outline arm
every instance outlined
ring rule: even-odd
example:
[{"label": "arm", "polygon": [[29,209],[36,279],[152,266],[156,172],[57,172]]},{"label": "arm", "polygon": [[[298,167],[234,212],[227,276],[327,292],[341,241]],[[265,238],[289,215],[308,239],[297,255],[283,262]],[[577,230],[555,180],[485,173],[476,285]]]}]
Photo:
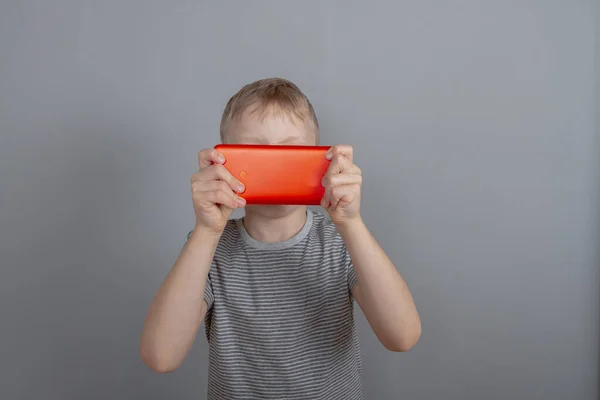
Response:
[{"label": "arm", "polygon": [[421,334],[421,323],[408,287],[392,263],[373,237],[360,217],[360,199],[362,179],[361,171],[353,162],[353,150],[351,146],[333,146],[327,154],[327,158],[332,160],[329,168],[323,180],[325,191],[321,204],[328,212],[344,241],[353,265],[358,283],[352,288],[352,293],[377,337],[387,349],[394,351],[407,351],[417,343]]},{"label": "arm", "polygon": [[358,283],[354,287],[352,293],[377,337],[386,348],[393,351],[409,351],[418,341],[421,334],[421,322],[411,294],[405,282],[395,267],[364,224],[361,218],[338,225],[338,231],[344,240],[354,267]]},{"label": "arm", "polygon": [[208,305],[204,300],[205,288],[211,264],[221,235],[234,208],[245,206],[245,201],[236,194],[234,190],[243,191],[243,186],[224,167],[225,157],[214,149],[205,149],[198,154],[199,171],[192,175],[191,186],[196,222],[195,228],[174,265],[158,291],[150,306],[141,338],[140,349],[142,359],[149,367],[158,372],[170,372],[176,369],[182,364],[192,345],[202,322],[206,314]]},{"label": "arm", "polygon": [[183,249],[178,259],[162,284],[152,302],[146,319],[142,335],[140,348],[142,360],[156,372],[164,373],[174,371],[182,364],[192,345],[207,311],[207,305],[204,299],[204,292],[209,270],[219,237],[211,233],[195,230]]}]

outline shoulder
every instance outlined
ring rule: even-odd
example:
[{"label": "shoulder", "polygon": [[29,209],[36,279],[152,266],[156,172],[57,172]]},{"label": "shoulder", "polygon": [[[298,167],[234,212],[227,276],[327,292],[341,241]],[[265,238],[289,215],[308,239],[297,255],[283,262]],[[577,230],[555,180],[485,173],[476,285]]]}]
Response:
[{"label": "shoulder", "polygon": [[318,248],[321,252],[324,263],[322,266],[322,272],[328,271],[338,273],[347,271],[347,268],[350,263],[349,256],[345,242],[337,230],[336,225],[330,220],[328,216],[315,211],[313,214],[312,239],[314,248]]},{"label": "shoulder", "polygon": [[224,229],[219,242],[219,247],[230,248],[235,247],[238,243],[240,236],[238,225],[238,219],[229,219]]},{"label": "shoulder", "polygon": [[337,230],[336,226],[327,216],[322,213],[315,211],[311,211],[313,214],[313,234],[317,237],[325,244],[329,247],[344,247],[344,242]]}]

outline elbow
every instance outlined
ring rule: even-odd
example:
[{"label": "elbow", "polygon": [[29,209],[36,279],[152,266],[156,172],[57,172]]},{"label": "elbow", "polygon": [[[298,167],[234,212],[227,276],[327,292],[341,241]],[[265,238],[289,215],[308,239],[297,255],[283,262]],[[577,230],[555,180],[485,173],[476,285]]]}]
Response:
[{"label": "elbow", "polygon": [[392,343],[385,343],[384,346],[387,350],[394,352],[407,352],[411,350],[416,344],[418,340],[414,341],[399,341]]},{"label": "elbow", "polygon": [[178,369],[181,363],[176,360],[174,360],[172,356],[169,356],[167,352],[162,351],[162,352],[155,349],[149,349],[148,346],[144,346],[142,345],[140,349],[140,354],[141,358],[145,365],[149,367],[153,371],[160,374],[167,374],[173,372]]},{"label": "elbow", "polygon": [[420,339],[422,333],[420,323],[408,332],[404,332],[400,334],[396,335],[383,343],[384,347],[388,350],[394,352],[407,352],[417,345]]}]

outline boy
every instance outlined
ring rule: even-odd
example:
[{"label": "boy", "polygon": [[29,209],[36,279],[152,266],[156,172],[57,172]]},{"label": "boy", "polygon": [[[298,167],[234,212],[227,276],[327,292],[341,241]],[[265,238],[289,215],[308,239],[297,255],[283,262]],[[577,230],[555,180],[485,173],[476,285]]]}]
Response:
[{"label": "boy", "polygon": [[[239,195],[244,187],[223,167],[224,157],[212,148],[199,152],[199,170],[190,178],[196,223],[182,251],[151,304],[141,339],[141,355],[145,363],[157,372],[171,372],[183,363],[203,320],[209,345],[208,399],[361,399],[360,356],[353,316],[353,298],[359,304],[376,336],[388,350],[405,352],[417,343],[421,333],[420,319],[408,288],[399,273],[364,225],[360,215],[361,170],[353,163],[352,147],[334,145],[327,154],[331,164],[323,180],[325,192],[321,205],[329,214],[331,221],[303,206],[247,206]],[[319,127],[312,105],[296,85],[286,80],[274,78],[261,80],[245,86],[228,101],[221,122],[221,141],[227,143],[316,145],[319,141]],[[238,220],[229,219],[233,209],[245,207],[245,216]]]}]

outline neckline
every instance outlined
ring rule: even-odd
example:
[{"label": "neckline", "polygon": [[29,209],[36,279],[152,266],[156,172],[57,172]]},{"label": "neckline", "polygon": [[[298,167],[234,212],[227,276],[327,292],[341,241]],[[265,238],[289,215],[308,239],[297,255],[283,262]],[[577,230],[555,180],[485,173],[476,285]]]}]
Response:
[{"label": "neckline", "polygon": [[307,209],[307,216],[305,224],[298,233],[289,239],[284,241],[271,243],[258,241],[250,236],[243,224],[243,218],[236,219],[236,225],[244,242],[251,247],[261,250],[279,250],[286,249],[295,245],[302,241],[308,234],[312,226],[313,220],[313,212],[309,209]]}]

